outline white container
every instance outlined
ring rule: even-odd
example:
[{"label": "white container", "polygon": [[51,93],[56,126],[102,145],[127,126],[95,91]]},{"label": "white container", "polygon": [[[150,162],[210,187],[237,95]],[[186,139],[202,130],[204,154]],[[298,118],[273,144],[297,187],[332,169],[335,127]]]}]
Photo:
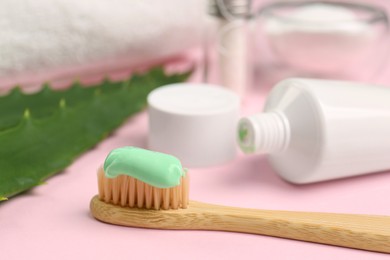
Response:
[{"label": "white container", "polygon": [[248,59],[249,51],[249,41],[250,33],[249,18],[251,7],[251,0],[209,0],[208,11],[208,15],[206,21],[206,29],[204,46],[204,81],[213,84],[221,85],[235,92],[241,97],[245,94],[245,90],[249,82],[250,71]]},{"label": "white container", "polygon": [[302,79],[289,79],[279,83],[272,91],[266,102],[264,113],[240,119],[238,130],[239,134],[238,141],[242,150],[247,153],[256,153],[261,152],[268,153],[269,161],[276,172],[285,180],[295,183],[309,183],[358,175],[390,169],[390,88],[379,87],[350,82]]},{"label": "white container", "polygon": [[178,83],[161,87],[151,92],[148,97],[149,111],[148,109],[149,121],[149,130],[148,137],[149,149],[165,153],[171,154],[179,158],[185,167],[204,167],[222,164],[235,158],[237,152],[237,148],[235,140],[235,131],[239,116],[239,98],[234,92],[219,86],[200,83]]}]

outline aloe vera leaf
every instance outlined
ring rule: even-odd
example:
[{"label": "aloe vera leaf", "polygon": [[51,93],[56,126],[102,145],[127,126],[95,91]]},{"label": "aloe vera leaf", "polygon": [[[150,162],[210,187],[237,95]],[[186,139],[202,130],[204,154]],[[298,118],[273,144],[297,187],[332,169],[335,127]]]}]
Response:
[{"label": "aloe vera leaf", "polygon": [[[98,90],[105,93],[114,91],[124,84],[128,84],[128,81],[111,81],[106,79],[98,85],[86,87],[78,82],[73,83],[67,90],[53,90],[47,82],[38,93],[28,94],[23,93],[19,87],[15,87],[8,95],[0,96],[0,131],[4,129],[9,128],[18,124],[26,108],[29,108],[31,114],[33,114],[35,118],[42,118],[51,115],[55,110],[60,100],[65,98],[68,106],[72,106],[81,102],[90,100],[93,96],[92,93]],[[137,82],[138,78],[141,80],[145,80],[149,83],[162,85],[174,82],[179,82],[183,80],[184,76],[188,77],[188,73],[176,74],[167,77],[161,68],[156,68],[149,72],[154,75],[151,77],[145,77],[141,75],[136,75],[129,80],[132,82]]]},{"label": "aloe vera leaf", "polygon": [[160,70],[154,70],[147,74],[135,76],[128,82],[124,82],[120,87],[107,89],[101,87],[91,88],[91,98],[83,100],[72,106],[68,106],[67,101],[63,98],[57,103],[55,111],[49,117],[36,118],[27,109],[17,126],[0,132],[0,198],[7,198],[40,184],[47,178],[65,168],[78,156],[95,145],[117,127],[122,124],[125,119],[144,108],[146,104],[146,97],[149,92],[158,86],[185,80],[189,74],[167,76]]},{"label": "aloe vera leaf", "polygon": [[24,110],[28,107],[30,111],[34,116],[36,118],[42,118],[48,116],[54,112],[58,104],[59,100],[63,99],[67,100],[68,105],[71,106],[80,102],[92,98],[92,93],[98,89],[107,92],[113,90],[124,83],[123,81],[111,82],[113,81],[105,80],[103,82],[95,86],[86,87],[78,82],[73,83],[71,87],[66,90],[56,91],[51,88],[49,84],[45,84],[39,92],[32,94],[24,94],[19,87],[14,88],[8,95],[0,96],[0,130],[16,126],[23,114]]}]

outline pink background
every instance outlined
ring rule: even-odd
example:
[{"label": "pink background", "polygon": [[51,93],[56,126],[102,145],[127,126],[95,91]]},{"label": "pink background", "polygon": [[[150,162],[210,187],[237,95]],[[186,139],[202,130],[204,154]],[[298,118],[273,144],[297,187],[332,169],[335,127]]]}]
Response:
[{"label": "pink background", "polygon": [[[314,259],[390,259],[389,255],[371,252],[290,240],[256,235],[222,232],[153,230],[115,226],[102,223],[94,219],[89,212],[89,200],[97,193],[96,170],[103,162],[109,151],[117,147],[128,145],[146,147],[147,117],[145,112],[128,121],[111,136],[91,150],[80,157],[63,172],[50,179],[44,184],[22,195],[0,204],[0,258],[8,260],[33,259],[92,259],[96,260],[119,259]],[[322,183],[299,186],[287,183],[281,179],[271,170],[264,157],[257,155],[249,156],[240,154],[235,160],[221,166],[204,169],[190,169],[191,179],[191,199],[211,203],[251,208],[371,214],[390,215],[389,199],[390,195],[390,173],[381,173]],[[243,104],[243,114],[252,114],[262,109],[266,89],[252,89]],[[388,81],[388,73],[384,73],[380,81],[384,82]]]},{"label": "pink background", "polygon": [[[50,179],[43,185],[0,205],[0,239],[1,259],[13,260],[22,259],[177,259],[306,259],[389,259],[388,255],[383,254],[270,237],[256,235],[222,232],[153,230],[115,226],[102,223],[94,219],[89,212],[89,200],[97,193],[96,170],[111,149],[124,145],[145,146],[147,130],[147,114],[143,113],[131,119],[111,136],[96,147],[83,155],[62,173]],[[279,178],[270,168],[263,156],[251,156],[239,155],[235,160],[225,165],[206,169],[190,169],[191,177],[191,192],[190,197],[194,200],[226,205],[264,209],[298,210],[390,215],[388,199],[390,195],[390,174],[382,173],[317,184],[298,186],[287,183]],[[245,100],[243,114],[253,113],[261,110],[264,94],[255,90],[252,95]]]}]

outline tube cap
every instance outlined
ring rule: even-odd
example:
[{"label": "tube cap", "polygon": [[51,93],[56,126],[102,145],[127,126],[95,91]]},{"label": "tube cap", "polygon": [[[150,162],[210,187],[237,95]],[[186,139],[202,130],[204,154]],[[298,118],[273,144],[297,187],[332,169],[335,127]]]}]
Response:
[{"label": "tube cap", "polygon": [[244,153],[279,153],[285,150],[289,141],[289,125],[284,115],[276,111],[263,113],[241,118],[238,124],[237,138],[239,146]]},{"label": "tube cap", "polygon": [[238,95],[231,91],[215,85],[196,83],[179,83],[161,87],[151,92],[148,97],[149,111],[149,149],[174,155],[180,159],[185,167],[203,167],[221,164],[234,158],[237,152],[235,138],[236,125],[238,120],[239,109],[240,103]]}]

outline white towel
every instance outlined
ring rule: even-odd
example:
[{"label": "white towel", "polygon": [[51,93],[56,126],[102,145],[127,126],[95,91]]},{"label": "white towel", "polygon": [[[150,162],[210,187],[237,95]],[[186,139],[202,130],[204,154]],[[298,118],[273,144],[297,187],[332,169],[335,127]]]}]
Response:
[{"label": "white towel", "polygon": [[172,55],[200,43],[205,7],[205,0],[56,0],[0,0],[0,78],[8,78],[24,74],[33,74],[62,68],[76,67],[80,65],[109,62],[114,63],[115,59],[126,60],[128,64],[135,64]]}]

